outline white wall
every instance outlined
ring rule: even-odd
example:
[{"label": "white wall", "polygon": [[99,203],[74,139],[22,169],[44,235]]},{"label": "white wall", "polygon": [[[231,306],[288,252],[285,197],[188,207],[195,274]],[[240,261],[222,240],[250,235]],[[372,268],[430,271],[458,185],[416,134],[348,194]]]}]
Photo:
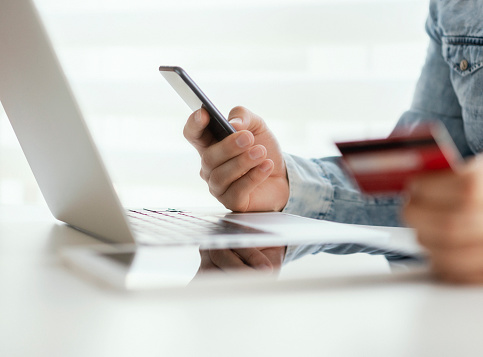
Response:
[{"label": "white wall", "polygon": [[[182,127],[190,111],[157,72],[158,65],[182,65],[225,114],[235,105],[244,105],[264,117],[278,136],[284,150],[304,156],[334,155],[333,140],[385,135],[410,103],[412,91],[425,55],[426,40],[424,25],[428,2],[419,0],[247,0],[241,1],[213,0],[37,0],[66,72],[73,85],[89,124],[100,145],[124,201],[129,205],[215,204],[198,175],[199,165],[197,154],[182,138]],[[0,107],[0,204],[42,203],[42,198],[4,113]]]}]

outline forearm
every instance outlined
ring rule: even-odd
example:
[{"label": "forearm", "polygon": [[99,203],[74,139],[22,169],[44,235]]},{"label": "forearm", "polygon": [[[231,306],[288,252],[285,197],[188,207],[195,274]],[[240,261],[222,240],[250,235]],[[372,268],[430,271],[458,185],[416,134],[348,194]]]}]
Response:
[{"label": "forearm", "polygon": [[343,223],[388,226],[402,226],[399,217],[399,211],[401,203],[401,198],[397,196],[381,198],[376,198],[363,195],[348,176],[342,167],[340,157],[331,157],[319,159],[306,159],[286,154],[284,157],[286,162],[290,188],[290,197],[284,212],[295,214],[317,219],[323,219]]},{"label": "forearm", "polygon": [[[403,225],[400,217],[401,197],[396,197],[381,199],[364,197],[346,176],[338,158],[329,158],[309,160],[285,155],[290,186],[290,199],[284,211],[309,217],[340,222],[373,225],[398,226]],[[421,73],[410,109],[401,116],[396,127],[415,127],[424,122],[431,120],[439,120],[446,126],[462,156],[466,157],[475,154],[468,144],[462,112],[462,108],[452,85],[449,68],[442,55],[441,32],[435,24],[435,11],[431,11],[426,26],[430,39],[426,60]],[[296,258],[304,254],[325,251],[341,254],[357,251],[357,247],[345,245],[330,247],[326,246],[290,247],[287,251],[287,260]],[[431,9],[435,10],[437,4],[433,2]]]},{"label": "forearm", "polygon": [[[337,222],[357,224],[395,226],[401,225],[399,215],[401,198],[396,197],[377,199],[363,195],[354,185],[341,166],[340,158],[306,159],[286,154],[284,156],[286,162],[290,188],[290,198],[284,212],[317,219],[324,219]],[[316,254],[320,252],[326,252],[334,254],[350,254],[362,252],[373,254],[387,254],[387,252],[354,244],[323,244],[316,245],[288,246],[286,254],[284,264],[308,254]]]}]

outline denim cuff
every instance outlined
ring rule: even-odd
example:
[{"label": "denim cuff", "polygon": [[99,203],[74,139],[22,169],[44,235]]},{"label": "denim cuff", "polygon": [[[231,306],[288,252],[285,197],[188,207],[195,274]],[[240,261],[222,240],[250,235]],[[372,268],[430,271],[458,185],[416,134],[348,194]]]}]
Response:
[{"label": "denim cuff", "polygon": [[320,219],[324,217],[329,210],[333,201],[334,190],[322,169],[318,164],[311,160],[302,158],[288,154],[284,154],[285,161],[288,175],[290,193],[288,202],[282,212],[312,218]]},{"label": "denim cuff", "polygon": [[[319,165],[311,160],[284,153],[284,157],[288,174],[290,194],[287,204],[283,210],[283,212],[307,217],[320,219],[327,213],[333,201],[333,189],[329,181]],[[308,245],[288,245],[284,260],[284,264],[308,254],[310,254],[320,250],[320,246]]]},{"label": "denim cuff", "polygon": [[315,254],[321,251],[323,247],[323,243],[318,245],[291,245],[287,246],[286,253],[284,258],[283,265],[285,265],[290,262],[297,259],[309,254]]}]

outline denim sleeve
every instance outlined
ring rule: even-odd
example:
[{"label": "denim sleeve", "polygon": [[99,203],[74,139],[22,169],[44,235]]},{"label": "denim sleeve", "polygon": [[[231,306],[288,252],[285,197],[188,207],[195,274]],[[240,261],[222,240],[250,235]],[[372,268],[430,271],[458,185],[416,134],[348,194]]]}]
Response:
[{"label": "denim sleeve", "polygon": [[[285,159],[290,186],[290,196],[284,212],[315,218],[345,223],[387,226],[401,226],[400,211],[403,198],[396,196],[379,199],[362,195],[342,168],[340,158],[332,157],[317,159],[307,159],[285,154]],[[431,120],[440,120],[447,128],[461,154],[466,157],[473,154],[467,143],[462,120],[462,111],[450,80],[449,65],[443,60],[440,35],[433,19],[435,15],[432,10],[427,21],[426,29],[430,37],[430,42],[425,63],[418,81],[410,109],[402,115],[396,126],[415,127],[419,124]],[[326,252],[340,254],[367,252],[373,254],[384,254],[389,259],[397,258],[392,253],[352,244],[333,245],[288,246],[285,263],[305,255]]]},{"label": "denim sleeve", "polygon": [[426,60],[416,87],[412,103],[410,110],[404,113],[397,123],[396,128],[402,126],[413,128],[426,121],[435,120],[441,121],[446,127],[462,156],[465,157],[475,155],[468,144],[465,132],[461,107],[451,81],[450,72],[450,67],[444,59],[442,53],[442,47],[441,36],[435,23],[434,16],[436,16],[434,6],[432,6],[430,15],[427,20],[426,29],[430,37],[430,41],[427,53]]},{"label": "denim sleeve", "polygon": [[[374,198],[362,195],[345,173],[340,163],[340,157],[331,157],[320,159],[304,159],[296,156],[285,154],[285,158],[290,186],[290,196],[284,212],[317,219],[322,219],[344,223],[391,226],[402,226],[399,217],[399,210],[401,203],[401,197]],[[355,244],[326,244],[318,245],[287,246],[285,263],[308,254],[315,254],[321,252],[326,252],[336,254],[348,254],[364,252],[374,254],[389,254],[391,253]]]}]

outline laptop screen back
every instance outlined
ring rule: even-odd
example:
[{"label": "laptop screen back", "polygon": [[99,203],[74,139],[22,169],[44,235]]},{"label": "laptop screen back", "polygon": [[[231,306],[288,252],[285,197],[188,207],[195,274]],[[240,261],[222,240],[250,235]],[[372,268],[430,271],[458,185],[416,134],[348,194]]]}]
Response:
[{"label": "laptop screen back", "polygon": [[50,210],[56,218],[99,237],[118,242],[134,242],[124,213],[106,170],[89,132],[45,30],[34,5],[31,0],[1,0],[0,5],[0,99],[11,123]]}]

